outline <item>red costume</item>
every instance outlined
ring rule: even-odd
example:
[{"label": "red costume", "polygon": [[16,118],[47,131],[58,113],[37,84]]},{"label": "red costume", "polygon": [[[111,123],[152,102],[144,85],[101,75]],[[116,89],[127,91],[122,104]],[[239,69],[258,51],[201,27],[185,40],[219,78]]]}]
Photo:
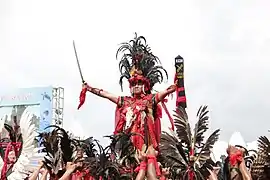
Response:
[{"label": "red costume", "polygon": [[[116,111],[116,116],[115,120],[116,126],[115,133],[123,131],[131,132],[140,134],[141,135],[136,135],[132,137],[132,141],[137,148],[141,150],[143,145],[147,137],[148,144],[152,144],[156,149],[159,143],[161,131],[160,119],[162,114],[160,113],[162,112],[160,106],[156,104],[156,98],[157,98],[155,94],[149,94],[145,95],[142,95],[141,100],[133,97],[119,97],[119,102]],[[145,131],[145,127],[147,127],[147,132]]]},{"label": "red costume", "polygon": [[124,78],[128,79],[132,95],[130,96],[118,97],[118,98],[109,94],[101,89],[91,87],[85,83],[80,96],[80,104],[78,108],[85,102],[86,89],[91,92],[97,95],[108,99],[117,104],[115,123],[115,133],[125,131],[137,134],[131,138],[136,148],[142,150],[143,145],[150,146],[148,145],[153,145],[156,150],[160,141],[161,130],[160,119],[162,115],[161,107],[157,104],[162,101],[162,107],[164,107],[165,111],[169,116],[172,126],[172,130],[174,130],[173,125],[173,121],[166,108],[164,102],[167,95],[175,91],[177,85],[174,85],[162,92],[158,92],[157,94],[152,94],[152,89],[155,84],[163,82],[163,72],[168,77],[166,70],[160,65],[159,60],[150,50],[150,48],[146,43],[146,39],[142,36],[137,36],[136,34],[135,38],[128,43],[124,43],[119,48],[117,52],[117,56],[122,53],[119,64],[119,68],[121,75],[119,83],[120,83],[122,90],[122,82]]},{"label": "red costume", "polygon": [[5,149],[4,160],[4,164],[1,171],[1,180],[3,180],[7,179],[7,172],[12,169],[13,166],[15,162],[11,162],[8,157],[10,152],[14,151],[16,157],[20,156],[19,155],[19,152],[21,148],[21,144],[23,143],[19,142],[7,142],[5,143],[0,143],[0,148],[1,148]]},{"label": "red costume", "polygon": [[[86,92],[89,91],[92,93],[102,97],[108,99],[116,104],[115,123],[115,134],[122,132],[130,133],[132,134],[131,138],[132,142],[137,149],[144,151],[150,146],[153,146],[157,151],[160,142],[161,130],[161,124],[160,120],[162,117],[162,111],[159,102],[160,102],[172,124],[172,130],[174,130],[173,121],[164,103],[166,102],[165,97],[176,90],[177,86],[176,84],[161,92],[152,95],[153,86],[157,83],[162,83],[164,74],[168,78],[166,70],[160,65],[158,57],[152,54],[149,47],[146,43],[146,39],[142,36],[138,37],[136,33],[135,38],[127,43],[123,43],[117,51],[117,56],[122,53],[119,64],[119,68],[121,75],[119,83],[122,89],[123,78],[129,79],[128,80],[132,96],[115,96],[98,88],[94,88],[83,82],[83,88],[80,95],[80,104],[78,108],[85,102]],[[156,157],[152,155],[147,157],[148,158],[147,163],[149,164],[154,163],[156,168],[156,172],[159,177],[160,171],[158,166]]]},{"label": "red costume", "polygon": [[[18,157],[19,157],[22,146],[22,135],[19,130],[20,127],[17,122],[17,117],[15,116],[13,116],[13,121],[14,125],[13,127],[5,123],[4,126],[5,128],[9,134],[9,138],[5,138],[1,139],[0,147],[1,151],[3,154],[0,155],[2,156],[4,163],[1,172],[1,180],[6,180],[7,178],[12,172],[13,165],[16,163]],[[10,158],[9,155],[11,153],[15,153],[11,156],[13,156],[13,158]]]},{"label": "red costume", "polygon": [[[125,131],[139,134],[132,137],[132,141],[137,148],[141,150],[144,144],[147,146],[152,144],[156,149],[160,141],[161,127],[160,119],[162,116],[161,108],[158,104],[159,100],[157,94],[152,94],[151,91],[153,87],[157,82],[161,83],[163,80],[162,70],[167,75],[166,70],[158,63],[159,59],[150,52],[150,49],[146,42],[145,38],[141,36],[138,38],[136,34],[135,38],[128,43],[123,43],[117,52],[117,57],[119,53],[123,53],[119,64],[121,76],[119,81],[122,89],[122,82],[123,78],[127,78],[130,85],[132,96],[119,97],[116,110],[115,125],[115,133]],[[142,87],[141,92],[135,92],[133,88]]]}]

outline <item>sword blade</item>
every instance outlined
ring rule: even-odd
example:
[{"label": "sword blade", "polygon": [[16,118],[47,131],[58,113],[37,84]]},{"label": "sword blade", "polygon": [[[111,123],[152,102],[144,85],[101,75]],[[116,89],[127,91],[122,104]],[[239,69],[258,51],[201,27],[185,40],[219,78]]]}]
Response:
[{"label": "sword blade", "polygon": [[75,45],[75,41],[73,39],[73,45],[76,58],[77,62],[77,64],[79,71],[81,77],[82,83],[85,83],[82,73],[81,67],[79,61],[76,49]]}]

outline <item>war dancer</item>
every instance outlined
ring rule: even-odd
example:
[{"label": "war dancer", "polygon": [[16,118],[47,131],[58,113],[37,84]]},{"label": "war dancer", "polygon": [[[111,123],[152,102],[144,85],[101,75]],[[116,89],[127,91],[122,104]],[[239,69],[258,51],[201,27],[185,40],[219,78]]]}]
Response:
[{"label": "war dancer", "polygon": [[120,60],[119,67],[121,75],[120,80],[120,85],[123,91],[122,85],[124,77],[128,79],[130,88],[131,96],[117,96],[98,88],[91,87],[89,84],[84,84],[82,89],[86,89],[90,92],[101,97],[108,99],[117,105],[115,121],[115,133],[124,131],[137,133],[142,135],[144,137],[138,136],[133,136],[132,140],[137,149],[141,150],[145,147],[152,145],[156,150],[160,140],[161,127],[160,126],[161,110],[158,103],[164,100],[166,96],[172,93],[177,89],[175,84],[163,91],[153,94],[151,92],[154,85],[163,81],[164,72],[168,78],[166,70],[159,64],[159,60],[150,50],[149,46],[147,45],[144,37],[135,35],[135,38],[128,43],[123,43],[117,52],[117,58],[120,53],[124,53],[123,54]]},{"label": "war dancer", "polygon": [[3,167],[1,171],[1,178],[2,180],[6,179],[7,176],[11,173],[12,173],[12,168],[15,163],[16,163],[17,157],[19,153],[19,151],[21,147],[21,143],[19,142],[4,142],[6,143],[1,143],[0,146],[1,148],[5,149],[4,154],[4,160]]},{"label": "war dancer", "polygon": [[[1,139],[0,148],[1,155],[3,158],[3,166],[1,172],[1,179],[6,179],[6,178],[12,171],[13,165],[16,163],[19,152],[21,149],[22,143],[18,141],[19,137],[19,129],[20,127],[17,122],[17,116],[13,116],[14,130],[11,138],[11,132],[7,132],[9,133],[6,138]],[[10,125],[5,124],[5,128],[11,127],[9,129],[9,130],[13,130],[13,127],[9,126]]]}]

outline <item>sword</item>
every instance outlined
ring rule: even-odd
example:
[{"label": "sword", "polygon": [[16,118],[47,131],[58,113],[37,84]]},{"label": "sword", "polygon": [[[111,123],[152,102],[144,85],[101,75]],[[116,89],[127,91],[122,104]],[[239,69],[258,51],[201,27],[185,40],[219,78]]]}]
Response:
[{"label": "sword", "polygon": [[79,71],[81,77],[82,83],[85,83],[82,73],[81,67],[79,61],[77,54],[76,47],[75,46],[75,42],[73,39],[73,45],[76,58],[77,62],[77,64]]},{"label": "sword", "polygon": [[[83,77],[81,68],[77,54],[77,53],[74,40],[73,39],[73,44],[75,55],[76,56],[77,64],[81,78],[83,84],[85,84],[84,78]],[[80,101],[79,105],[77,109],[78,109],[84,104],[86,96],[87,88],[83,88],[81,91],[79,101],[80,99]]]}]

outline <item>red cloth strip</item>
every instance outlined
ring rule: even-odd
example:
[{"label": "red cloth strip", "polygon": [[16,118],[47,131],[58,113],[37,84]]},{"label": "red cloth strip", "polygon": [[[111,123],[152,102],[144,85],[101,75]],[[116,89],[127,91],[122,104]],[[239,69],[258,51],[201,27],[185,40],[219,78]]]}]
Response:
[{"label": "red cloth strip", "polygon": [[189,177],[189,180],[194,180],[194,172],[191,170],[190,169],[188,173]]},{"label": "red cloth strip", "polygon": [[137,167],[134,171],[138,173],[140,170],[146,170],[147,166],[147,163],[144,161],[139,164],[141,165]]},{"label": "red cloth strip", "polygon": [[176,98],[178,99],[176,100],[178,103],[181,102],[186,102],[186,97],[185,96],[181,96]]},{"label": "red cloth strip", "polygon": [[230,165],[234,166],[238,163],[242,162],[243,159],[242,154],[242,153],[239,149],[235,154],[229,155],[229,159]]},{"label": "red cloth strip", "polygon": [[153,163],[154,167],[155,165],[156,175],[159,176],[161,175],[161,172],[158,164],[157,161],[156,157],[154,156],[149,155],[148,157],[147,155],[148,163],[149,164]]},{"label": "red cloth strip", "polygon": [[184,87],[177,87],[177,91],[176,89],[177,92],[182,91],[186,90],[185,89]]},{"label": "red cloth strip", "polygon": [[171,124],[171,128],[174,132],[174,123],[173,119],[168,110],[165,104],[165,102],[169,101],[166,99],[164,99],[161,103],[163,108],[169,119]]},{"label": "red cloth strip", "polygon": [[81,91],[79,99],[80,101],[79,105],[77,109],[81,109],[79,108],[84,104],[86,97],[87,88],[83,88]]}]

